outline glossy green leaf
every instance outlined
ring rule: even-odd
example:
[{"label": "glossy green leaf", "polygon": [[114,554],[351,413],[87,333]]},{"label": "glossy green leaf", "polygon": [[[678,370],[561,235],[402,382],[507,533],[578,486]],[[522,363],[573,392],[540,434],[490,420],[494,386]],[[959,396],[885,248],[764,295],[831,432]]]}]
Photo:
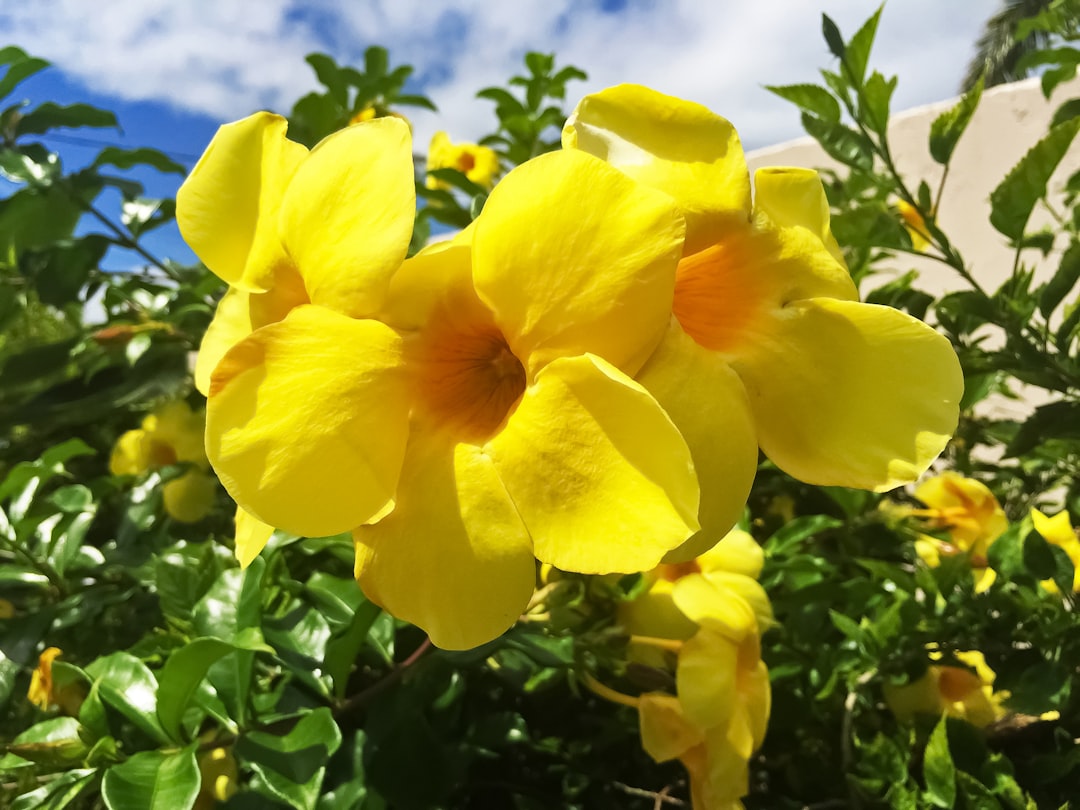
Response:
[{"label": "glossy green leaf", "polygon": [[1050,177],[1068,150],[1080,128],[1080,118],[1075,118],[1056,126],[1023,157],[991,194],[991,224],[1001,233],[1013,240],[1018,240],[1022,237],[1028,221],[1037,202],[1045,196]]},{"label": "glossy green leaf", "polygon": [[839,29],[833,20],[826,14],[822,14],[822,30],[823,36],[830,51],[834,56],[843,59],[845,52],[845,45]]},{"label": "glossy green leaf", "polygon": [[289,732],[281,736],[255,730],[241,737],[236,747],[237,753],[255,772],[265,785],[269,793],[301,810],[313,810],[320,790],[327,762],[341,744],[341,733],[329,709],[323,707],[305,714]]},{"label": "glossy green leaf", "polygon": [[866,81],[862,97],[864,113],[867,124],[872,131],[884,137],[886,133],[889,121],[891,98],[897,84],[897,77],[885,78],[881,73],[874,71]]},{"label": "glossy green leaf", "polygon": [[159,743],[164,743],[169,741],[157,718],[157,694],[158,684],[153,674],[143,662],[129,653],[120,651],[96,660],[86,667],[86,672],[97,684],[102,700],[120,713],[146,734]]},{"label": "glossy green leaf", "polygon": [[929,150],[934,160],[943,165],[949,163],[957,143],[967,127],[980,101],[984,83],[981,77],[975,87],[963,95],[956,105],[941,114],[932,122],[929,139]]},{"label": "glossy green leaf", "polygon": [[803,125],[809,135],[815,138],[827,154],[842,163],[853,168],[868,170],[873,166],[873,146],[862,134],[842,123],[830,123],[805,113],[801,116]]},{"label": "glossy green leaf", "polygon": [[343,108],[348,105],[348,88],[335,61],[327,55],[322,53],[313,53],[306,56],[305,60],[314,70],[317,78],[327,89],[334,100]]},{"label": "glossy green leaf", "polygon": [[795,104],[801,109],[828,123],[837,123],[840,119],[841,112],[839,103],[833,95],[826,89],[817,85],[809,84],[795,84],[782,86],[766,85],[766,89],[778,96]]},{"label": "glossy green leaf", "polygon": [[943,715],[932,732],[924,753],[923,771],[927,790],[927,797],[933,806],[944,808],[954,808],[956,798],[956,770],[949,749],[947,729],[947,718]]},{"label": "glossy green leaf", "polygon": [[1073,241],[1063,255],[1053,278],[1042,288],[1039,299],[1039,309],[1045,318],[1049,316],[1072,290],[1080,278],[1080,242]]},{"label": "glossy green leaf", "polygon": [[149,166],[163,173],[171,173],[184,176],[188,173],[186,168],[160,151],[150,148],[127,149],[112,146],[103,148],[90,166],[97,168],[108,165],[124,169],[130,169],[139,165]]},{"label": "glossy green leaf", "polygon": [[8,65],[7,69],[0,81],[0,99],[6,98],[24,80],[42,70],[51,64],[46,60],[30,56],[20,49],[14,46],[8,46],[0,50],[0,64]]},{"label": "glossy green leaf", "polygon": [[76,768],[62,773],[55,779],[36,789],[18,796],[9,806],[9,810],[61,810],[93,786],[97,774],[96,769]]},{"label": "glossy green leaf", "polygon": [[41,134],[55,128],[106,127],[119,127],[115,113],[85,104],[59,105],[52,102],[45,102],[22,116],[16,126],[16,135]]},{"label": "glossy green leaf", "polygon": [[105,773],[102,784],[102,797],[109,810],[181,810],[191,808],[199,792],[200,778],[194,746],[177,752],[145,751],[134,755],[124,762],[109,768]]},{"label": "glossy green leaf", "polygon": [[274,652],[262,642],[261,635],[254,627],[238,633],[232,643],[213,638],[197,638],[169,656],[159,676],[157,713],[161,726],[172,739],[181,742],[187,742],[182,723],[185,712],[208,670],[216,661],[237,650]]},{"label": "glossy green leaf", "polygon": [[853,83],[857,86],[861,84],[865,76],[870,54],[883,8],[882,4],[872,16],[868,18],[847,44],[844,53],[844,63],[851,75]]}]

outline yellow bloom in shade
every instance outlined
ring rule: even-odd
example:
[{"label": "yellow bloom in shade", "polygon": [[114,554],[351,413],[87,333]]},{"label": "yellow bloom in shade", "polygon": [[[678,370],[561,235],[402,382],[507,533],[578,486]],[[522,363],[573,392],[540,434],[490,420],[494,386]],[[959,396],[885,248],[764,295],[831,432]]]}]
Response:
[{"label": "yellow bloom in shade", "polygon": [[164,484],[162,490],[165,511],[173,518],[182,522],[196,522],[206,516],[212,508],[215,500],[216,482],[208,471],[209,465],[203,445],[205,417],[201,412],[194,412],[184,401],[172,401],[158,408],[144,419],[140,428],[123,433],[114,447],[110,460],[110,472],[114,475],[140,475],[167,466],[184,463],[191,465],[188,471]]},{"label": "yellow bloom in shade", "polygon": [[193,810],[211,810],[221,802],[225,802],[237,792],[238,767],[231,746],[221,746],[199,752],[197,759],[201,780],[200,787]]},{"label": "yellow bloom in shade", "polygon": [[[992,687],[997,674],[986,664],[983,654],[977,651],[958,652],[956,656],[963,666],[931,664],[923,676],[912,683],[899,686],[888,684],[884,685],[884,695],[887,706],[901,723],[910,723],[915,715],[940,715],[944,713],[981,728],[1004,716],[1006,712],[1003,703],[1008,696],[1008,692],[995,692]],[[930,653],[931,661],[941,661],[942,654]]]},{"label": "yellow bloom in shade", "polygon": [[930,243],[925,221],[918,208],[903,200],[898,200],[896,204],[899,213],[912,242],[913,249],[917,251],[923,251]]},{"label": "yellow bloom in shade", "polygon": [[[466,176],[469,180],[487,189],[491,188],[500,170],[498,155],[491,148],[471,143],[452,144],[446,132],[440,131],[435,133],[430,143],[427,161],[427,171],[448,168],[456,169]],[[427,187],[449,189],[449,184],[429,176],[426,182]]]},{"label": "yellow bloom in shade", "polygon": [[816,172],[790,168],[761,169],[755,175],[753,204],[747,168],[736,132],[728,122],[703,107],[638,86],[622,85],[585,97],[571,115],[563,131],[563,148],[597,155],[646,186],[663,191],[673,199],[688,222],[685,249],[678,270],[670,329],[636,378],[667,411],[691,447],[702,493],[701,534],[671,559],[690,559],[722,537],[740,515],[755,473],[759,446],[776,465],[804,482],[884,491],[916,479],[942,450],[956,425],[964,378],[950,342],[920,321],[889,307],[861,303],[829,227],[829,207]]},{"label": "yellow bloom in shade", "polygon": [[228,349],[257,328],[281,320],[295,307],[312,302],[355,317],[366,317],[381,305],[391,275],[405,257],[412,231],[415,208],[411,146],[408,124],[394,117],[382,117],[333,133],[311,150],[286,138],[287,119],[266,112],[221,127],[177,195],[177,223],[185,240],[209,269],[230,285],[205,336],[195,365],[196,386],[207,395],[212,371]]},{"label": "yellow bloom in shade", "polygon": [[930,528],[948,533],[950,539],[946,541],[927,535],[921,535],[916,541],[916,551],[926,564],[933,568],[939,565],[941,556],[950,556],[960,553],[968,553],[976,580],[976,592],[983,592],[995,581],[996,573],[988,567],[987,555],[990,546],[1008,527],[1008,521],[1000,504],[989,489],[979,481],[949,471],[925,481],[916,488],[914,495],[926,505],[926,509],[912,510],[911,514],[928,519]]},{"label": "yellow bloom in shade", "polygon": [[[1080,592],[1080,542],[1070,520],[1068,513],[1064,510],[1050,517],[1037,509],[1031,509],[1031,515],[1034,527],[1047,542],[1063,549],[1073,563],[1074,571],[1073,590]],[[1057,585],[1051,580],[1046,580],[1041,583],[1046,589],[1056,593],[1058,589]]]},{"label": "yellow bloom in shade", "polygon": [[[314,294],[302,253],[288,249],[313,303],[300,305],[238,340],[213,367],[209,387],[207,447],[212,463],[240,507],[256,522],[312,537],[355,529],[357,578],[370,598],[426,630],[439,647],[462,648],[484,643],[511,626],[529,600],[535,579],[534,555],[564,570],[608,573],[648,569],[697,530],[698,492],[688,447],[658,403],[632,377],[663,335],[670,309],[685,223],[666,196],[637,185],[601,161],[576,152],[539,157],[511,173],[492,194],[481,217],[454,241],[433,247],[390,271],[378,292],[373,288],[370,253],[405,254],[412,218],[390,250],[384,231],[374,234],[357,266],[348,263],[349,251],[381,222],[397,223],[403,191],[381,185],[412,185],[411,177],[377,173],[362,183],[378,193],[370,199],[325,195],[350,184],[332,164],[322,163],[318,193],[297,192],[295,216],[279,215],[281,240],[290,245],[293,224],[305,227],[300,243],[314,245],[318,233],[336,275],[314,262],[321,292]],[[238,523],[237,553],[249,560],[268,531],[245,529],[243,516]],[[326,152],[338,133],[315,148],[288,184],[283,212],[305,167]],[[391,163],[397,160],[396,142],[386,145]],[[383,118],[342,132],[362,132]]]}]

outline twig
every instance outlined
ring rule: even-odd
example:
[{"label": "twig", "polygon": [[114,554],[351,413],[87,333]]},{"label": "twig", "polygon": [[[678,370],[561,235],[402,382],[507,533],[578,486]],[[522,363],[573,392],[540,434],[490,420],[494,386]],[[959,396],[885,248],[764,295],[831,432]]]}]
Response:
[{"label": "twig", "polygon": [[654,801],[653,810],[660,810],[665,803],[676,807],[687,807],[687,802],[669,795],[671,788],[670,784],[659,791],[652,791],[645,789],[629,786],[616,781],[612,784],[618,789],[629,795],[652,799]]}]

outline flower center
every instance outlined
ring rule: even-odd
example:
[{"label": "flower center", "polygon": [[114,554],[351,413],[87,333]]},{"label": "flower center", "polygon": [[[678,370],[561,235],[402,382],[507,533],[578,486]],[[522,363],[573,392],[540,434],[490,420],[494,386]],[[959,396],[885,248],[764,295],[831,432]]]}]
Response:
[{"label": "flower center", "polygon": [[675,582],[685,576],[701,572],[700,566],[696,560],[685,561],[687,562],[675,563],[662,563],[657,568],[657,572],[660,578],[671,582]]},{"label": "flower center", "polygon": [[980,689],[982,684],[978,677],[969,671],[956,667],[946,666],[940,668],[938,684],[940,693],[948,702],[956,702],[964,700],[967,696]]},{"label": "flower center", "polygon": [[526,379],[523,366],[510,349],[503,335],[493,324],[480,319],[468,319],[444,306],[432,319],[419,347],[421,400],[435,422],[452,430],[465,440],[481,440],[490,437],[507,417],[525,389]]},{"label": "flower center", "polygon": [[466,174],[475,167],[475,159],[474,155],[468,152],[464,152],[458,156],[456,163],[456,168],[461,172]]},{"label": "flower center", "polygon": [[150,469],[156,469],[171,465],[176,464],[178,460],[175,449],[170,445],[164,442],[156,440],[151,440],[148,454],[149,458]]},{"label": "flower center", "polygon": [[673,313],[686,333],[700,345],[710,350],[724,352],[733,350],[745,342],[749,329],[757,317],[764,298],[763,280],[746,270],[754,265],[747,246],[733,237],[682,259],[677,268],[673,307]]}]

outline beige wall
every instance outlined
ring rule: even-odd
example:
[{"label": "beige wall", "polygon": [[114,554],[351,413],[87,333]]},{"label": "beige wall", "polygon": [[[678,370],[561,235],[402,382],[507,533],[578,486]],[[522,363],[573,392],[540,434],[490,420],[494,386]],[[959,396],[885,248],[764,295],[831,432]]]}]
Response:
[{"label": "beige wall", "polygon": [[[994,290],[1011,274],[1013,254],[1006,241],[989,223],[989,194],[1023,155],[1046,133],[1052,113],[1062,102],[1080,94],[1080,79],[1059,87],[1049,102],[1043,98],[1037,78],[993,88],[985,92],[978,108],[955,151],[938,216],[940,226],[961,253],[983,287]],[[890,124],[890,142],[896,165],[913,191],[924,178],[934,191],[941,177],[941,167],[930,158],[927,145],[931,121],[956,103],[956,98],[895,114]],[[763,166],[790,165],[817,168],[836,166],[812,139],[808,137],[747,153],[750,171]],[[903,254],[888,264],[899,272],[914,268],[920,270],[920,287],[934,293],[965,289],[964,283],[945,265]],[[1080,168],[1080,138],[1055,172],[1050,185],[1055,197],[1060,197],[1062,186],[1070,174]],[[1049,217],[1040,205],[1032,219],[1031,226],[1046,222]],[[1040,276],[1057,266],[1053,257],[1042,263]],[[1037,251],[1027,251],[1023,258],[1032,264],[1042,259]]]}]

